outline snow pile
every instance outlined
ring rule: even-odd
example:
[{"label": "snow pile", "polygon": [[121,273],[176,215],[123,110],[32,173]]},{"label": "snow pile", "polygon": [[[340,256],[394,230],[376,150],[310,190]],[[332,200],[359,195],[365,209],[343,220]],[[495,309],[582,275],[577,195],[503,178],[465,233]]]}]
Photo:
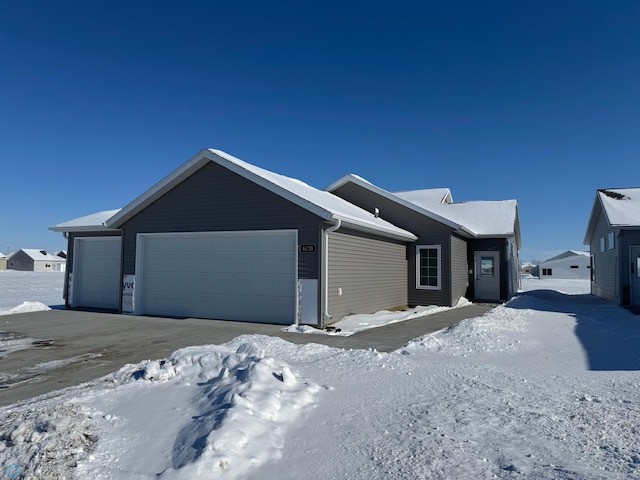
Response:
[{"label": "snow pile", "polygon": [[[402,352],[406,353],[418,349],[435,352],[445,352],[452,355],[465,355],[482,352],[512,352],[519,348],[520,343],[526,340],[525,332],[527,324],[527,317],[533,312],[529,309],[497,308],[478,318],[467,319],[449,328],[443,333],[437,333],[423,337],[410,343]],[[519,298],[512,301],[517,302]]]},{"label": "snow pile", "polygon": [[10,310],[24,302],[38,302],[45,305],[60,305],[64,304],[63,293],[64,273],[60,272],[27,272],[11,270],[4,271],[0,270],[0,313]]},{"label": "snow pile", "polygon": [[340,334],[347,336],[351,335],[360,331],[417,318],[444,311],[451,307],[429,306],[419,306],[402,311],[392,311],[386,310],[377,312],[373,314],[356,314],[350,315],[335,323],[331,326],[341,330]]},{"label": "snow pile", "polygon": [[343,336],[349,336],[355,333],[362,331],[408,320],[419,318],[444,311],[454,308],[459,308],[471,304],[466,298],[462,297],[454,307],[430,306],[419,306],[400,311],[383,310],[372,314],[352,314],[331,325],[331,330],[327,331],[323,330],[319,330],[309,326],[299,326],[293,325],[283,328],[282,331],[292,333],[323,334],[327,334]]},{"label": "snow pile", "polygon": [[2,474],[8,469],[25,476],[7,477],[8,478],[72,478],[77,462],[92,446],[96,440],[95,431],[90,413],[86,407],[72,402],[59,403],[48,401],[30,405],[6,409],[0,423],[0,463],[3,467]]},{"label": "snow pile", "polygon": [[9,315],[22,313],[26,313],[51,310],[51,308],[41,302],[25,301],[17,306],[4,311],[0,311],[0,315]]},{"label": "snow pile", "polygon": [[[106,402],[96,397],[95,406],[116,412],[104,415],[106,424],[101,431],[117,432],[117,438],[130,438],[128,446],[114,458],[112,444],[106,443],[106,448],[99,448],[77,469],[81,478],[120,478],[150,475],[173,479],[214,478],[224,473],[226,478],[238,478],[265,463],[281,458],[287,426],[298,418],[314,402],[320,386],[299,377],[285,362],[267,356],[253,343],[243,343],[235,351],[219,346],[189,347],[176,352],[165,361],[147,361],[131,374],[137,380],[113,391]],[[145,400],[143,408],[124,404],[114,409],[113,400],[121,396],[128,401],[131,396],[148,400],[153,398],[172,399],[167,403],[150,407]],[[159,431],[152,435],[141,434],[137,427],[159,421],[165,427],[172,426],[170,433]]]},{"label": "snow pile", "polygon": [[211,478],[277,480],[343,478],[350,480],[436,478],[486,479],[497,478],[600,480],[640,478],[640,391],[639,318],[623,309],[585,294],[589,282],[527,279],[521,295],[483,315],[436,334],[417,339],[396,353],[381,353],[374,350],[342,350],[315,344],[293,345],[279,338],[245,334],[222,346],[188,347],[166,358],[127,366],[110,376],[39,399],[0,409],[0,465],[20,467],[26,477],[114,479]]}]

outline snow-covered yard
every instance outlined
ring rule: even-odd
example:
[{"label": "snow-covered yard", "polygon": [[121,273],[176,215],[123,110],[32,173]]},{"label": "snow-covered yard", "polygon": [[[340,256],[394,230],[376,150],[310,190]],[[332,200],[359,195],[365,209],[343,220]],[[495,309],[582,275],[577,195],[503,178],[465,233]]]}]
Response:
[{"label": "snow-covered yard", "polygon": [[474,479],[497,478],[563,479],[624,479],[640,477],[640,317],[586,295],[588,282],[526,279],[523,294],[483,316],[465,321],[448,330],[415,340],[397,352],[387,354],[369,350],[340,350],[314,344],[294,345],[277,338],[244,335],[222,346],[194,346],[176,352],[169,358],[128,365],[101,380],[65,390],[60,395],[34,399],[0,409],[0,474],[38,478],[142,479],[156,478],[303,479]]}]

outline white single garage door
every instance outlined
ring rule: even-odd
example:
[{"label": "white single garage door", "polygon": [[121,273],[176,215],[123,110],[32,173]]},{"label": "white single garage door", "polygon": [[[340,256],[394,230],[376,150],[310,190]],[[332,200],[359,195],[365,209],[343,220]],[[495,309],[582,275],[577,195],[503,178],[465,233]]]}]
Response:
[{"label": "white single garage door", "polygon": [[296,319],[297,279],[297,230],[278,230],[273,231],[221,232],[158,234],[139,234],[137,242],[136,289],[136,312],[142,314],[290,324]]},{"label": "white single garage door", "polygon": [[76,238],[74,244],[72,295],[71,305],[75,307],[85,307],[111,309],[119,309],[120,303],[120,295],[121,237],[88,237],[86,238]]}]

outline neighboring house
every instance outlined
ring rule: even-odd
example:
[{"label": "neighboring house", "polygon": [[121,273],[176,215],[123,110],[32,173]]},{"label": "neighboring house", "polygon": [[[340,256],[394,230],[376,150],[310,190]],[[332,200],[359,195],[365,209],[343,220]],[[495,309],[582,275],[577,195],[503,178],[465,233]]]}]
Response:
[{"label": "neighboring house", "polygon": [[450,190],[445,188],[391,193],[355,175],[348,175],[329,186],[327,190],[362,208],[373,212],[393,224],[410,231],[418,237],[417,241],[407,244],[409,305],[438,305],[453,306],[463,297],[480,301],[506,301],[516,293],[520,284],[519,251],[521,241],[517,202],[513,200],[502,201],[454,202]]},{"label": "neighboring house", "polygon": [[590,265],[591,261],[589,252],[582,251],[569,250],[538,264],[538,275],[540,279],[546,279],[550,278],[557,279],[589,279],[591,275],[590,272]]},{"label": "neighboring house", "polygon": [[[372,313],[379,310],[421,304],[453,305],[464,295],[485,300],[505,300],[517,291],[520,236],[516,201],[453,203],[447,189],[422,191],[427,202],[445,202],[449,219],[394,195],[394,205],[407,209],[414,222],[384,215],[365,204],[343,197],[343,190],[334,193],[316,189],[300,181],[264,170],[218,150],[203,150],[121,210],[104,211],[49,228],[68,235],[67,306],[109,309],[137,314],[224,319],[289,324],[297,322],[323,327],[353,313]],[[465,225],[455,222],[464,217]]]},{"label": "neighboring house", "polygon": [[622,305],[640,306],[640,188],[625,188],[621,189],[605,189],[597,191],[587,227],[584,244],[589,246],[592,259],[591,293],[595,295]]},{"label": "neighboring house", "polygon": [[533,264],[528,262],[523,262],[525,263],[522,263],[520,268],[522,276],[523,275],[533,275],[534,270],[537,266]]},{"label": "neighboring house", "polygon": [[104,308],[152,315],[240,320],[289,324],[297,322],[322,325],[332,323],[353,312],[369,312],[407,305],[407,277],[406,244],[415,240],[416,236],[330,193],[316,189],[297,180],[264,170],[217,150],[203,150],[120,211],[110,211],[58,225],[50,229],[68,234],[68,306]]},{"label": "neighboring house", "polygon": [[0,270],[6,270],[7,266],[7,258],[4,254],[0,253]]},{"label": "neighboring house", "polygon": [[46,271],[59,272],[64,272],[66,265],[66,259],[39,249],[21,249],[11,254],[7,259],[7,268],[13,270],[42,272]]}]

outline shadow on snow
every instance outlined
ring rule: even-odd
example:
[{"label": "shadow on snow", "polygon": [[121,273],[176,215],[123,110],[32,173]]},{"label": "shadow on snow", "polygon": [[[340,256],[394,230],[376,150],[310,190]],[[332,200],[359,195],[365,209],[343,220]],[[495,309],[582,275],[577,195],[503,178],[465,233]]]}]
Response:
[{"label": "shadow on snow", "polygon": [[575,333],[582,345],[587,355],[590,370],[608,371],[623,370],[640,370],[640,318],[621,307],[590,294],[570,295],[553,290],[531,290],[520,294],[505,306],[511,308],[566,313],[576,319]]}]

